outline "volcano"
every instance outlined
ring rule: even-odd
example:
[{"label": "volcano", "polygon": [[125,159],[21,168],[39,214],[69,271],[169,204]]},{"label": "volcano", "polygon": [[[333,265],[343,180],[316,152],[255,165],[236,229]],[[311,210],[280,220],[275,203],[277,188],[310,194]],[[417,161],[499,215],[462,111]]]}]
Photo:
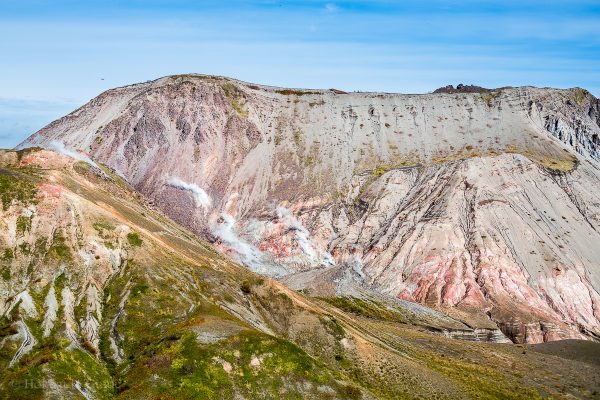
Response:
[{"label": "volcano", "polygon": [[348,93],[337,90],[288,89],[251,84],[228,78],[200,75],[178,75],[107,91],[77,110],[38,131],[18,147],[68,148],[105,166],[160,211],[218,249],[223,255],[261,274],[314,297],[377,296],[398,302],[419,303],[467,326],[478,339],[524,343],[536,343],[565,339],[598,339],[600,335],[600,101],[580,87],[566,90],[528,87],[489,89],[472,86],[447,87],[430,94]]}]

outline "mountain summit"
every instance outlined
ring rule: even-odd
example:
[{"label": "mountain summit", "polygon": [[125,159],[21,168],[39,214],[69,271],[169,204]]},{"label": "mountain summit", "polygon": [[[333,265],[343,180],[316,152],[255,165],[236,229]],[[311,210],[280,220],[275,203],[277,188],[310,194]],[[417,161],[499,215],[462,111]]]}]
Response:
[{"label": "mountain summit", "polygon": [[600,102],[584,89],[505,88],[478,92],[464,90],[418,95],[378,93],[346,93],[334,90],[286,89],[250,84],[227,78],[199,75],[178,75],[107,91],[79,109],[30,136],[20,147],[63,148],[82,152],[128,182],[154,206],[253,271],[277,278],[292,288],[319,297],[374,296],[424,304],[481,333],[479,339],[533,343],[569,338],[599,339],[600,331]]}]

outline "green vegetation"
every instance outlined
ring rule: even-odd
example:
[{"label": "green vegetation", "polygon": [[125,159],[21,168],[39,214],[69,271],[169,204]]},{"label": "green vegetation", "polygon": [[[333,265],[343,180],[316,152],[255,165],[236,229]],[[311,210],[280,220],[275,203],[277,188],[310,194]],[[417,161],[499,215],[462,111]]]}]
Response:
[{"label": "green vegetation", "polygon": [[[105,289],[104,298],[106,315],[113,316],[119,312],[121,299],[126,298],[125,306],[127,311],[127,318],[120,321],[118,327],[119,333],[123,335],[124,339],[121,345],[126,356],[134,358],[141,354],[148,345],[164,335],[167,328],[182,321],[184,317],[188,318],[189,300],[177,295],[180,285],[178,281],[171,277],[164,280],[151,280],[141,271],[135,261],[129,260],[128,267],[134,272],[128,276],[124,276],[114,280]],[[109,341],[109,327],[105,326],[100,332],[101,341],[100,348],[101,353],[107,360],[111,360],[112,352]],[[200,299],[194,296],[194,301],[198,303],[197,307],[207,314],[216,312],[208,305],[204,305]],[[157,268],[157,265],[146,265],[144,270]],[[181,268],[169,262],[170,268]],[[147,321],[152,321],[151,325]]]},{"label": "green vegetation", "polygon": [[142,245],[143,241],[137,232],[132,232],[127,234],[127,239],[130,245],[135,247],[139,247]]},{"label": "green vegetation", "polygon": [[320,320],[323,325],[328,333],[338,340],[342,340],[345,336],[345,330],[335,318],[330,315],[326,315],[328,316],[321,317]]},{"label": "green vegetation", "polygon": [[84,161],[77,161],[73,163],[73,167],[74,171],[83,175],[90,173],[91,169],[91,165],[88,163]]},{"label": "green vegetation", "polygon": [[21,215],[17,217],[16,225],[17,231],[17,235],[21,236],[22,235],[26,232],[30,230],[31,228],[32,217],[28,217],[23,215]]},{"label": "green vegetation", "polygon": [[[572,171],[576,166],[578,161],[576,156],[565,153],[561,154],[528,149],[523,147],[508,144],[503,151],[510,154],[519,154],[524,156],[536,163],[552,171],[563,172]],[[431,157],[431,163],[436,164],[441,164],[478,157],[487,156],[495,156],[501,153],[499,150],[483,150],[467,144],[464,148],[453,152],[439,152]],[[376,175],[387,170],[383,169],[379,169],[374,171],[375,176]]]},{"label": "green vegetation", "polygon": [[315,165],[319,157],[320,153],[320,143],[318,142],[313,142],[310,148],[309,153],[309,154],[303,157],[303,161],[305,166],[308,167]]},{"label": "green vegetation", "polygon": [[276,93],[283,95],[287,95],[287,96],[291,95],[300,96],[313,94],[312,92],[308,91],[297,90],[289,89],[279,89],[281,90],[276,90]]},{"label": "green vegetation", "polygon": [[474,398],[489,399],[493,398],[500,399],[512,399],[516,400],[535,399],[542,399],[538,391],[506,376],[501,374],[492,367],[482,365],[475,363],[456,357],[445,357],[430,351],[419,349],[419,352],[415,356],[424,360],[429,368],[446,376],[458,384],[461,390]]},{"label": "green vegetation", "polygon": [[580,106],[583,106],[589,93],[587,90],[580,88],[576,88],[574,89],[573,90],[573,94],[575,102]]},{"label": "green vegetation", "polygon": [[49,364],[48,369],[51,371],[54,378],[58,383],[71,384],[75,380],[79,381],[87,388],[93,390],[97,398],[104,399],[108,399],[113,398],[114,390],[113,380],[105,367],[101,364],[90,354],[76,348],[71,350],[62,350],[55,355],[55,361]]},{"label": "green vegetation", "polygon": [[309,155],[304,158],[304,162],[305,166],[309,167],[315,165],[315,164],[317,160],[315,156],[313,155]]},{"label": "green vegetation", "polygon": [[565,172],[572,171],[577,165],[579,161],[576,156],[567,153],[561,154],[556,154],[556,155],[533,151],[526,149],[519,148],[515,146],[510,145],[504,150],[508,153],[520,154],[548,169],[557,172]]},{"label": "green vegetation", "polygon": [[335,297],[331,298],[321,298],[321,299],[334,306],[346,312],[370,318],[381,320],[402,323],[406,323],[404,316],[397,311],[393,311],[383,305],[371,300],[366,300],[354,297]]},{"label": "green vegetation", "polygon": [[12,249],[10,248],[6,248],[4,251],[3,258],[1,258],[5,261],[11,261],[14,257],[14,253]]},{"label": "green vegetation", "polygon": [[146,293],[149,288],[149,286],[145,283],[138,283],[131,289],[131,293],[133,297],[136,297],[145,293]]},{"label": "green vegetation", "polygon": [[493,100],[501,96],[502,92],[503,91],[499,90],[497,91],[493,91],[482,93],[481,96],[485,103],[490,107],[493,105]]},{"label": "green vegetation", "polygon": [[230,82],[226,82],[226,83],[221,84],[221,87],[228,98],[233,98],[237,96],[239,92],[239,90],[236,85]]},{"label": "green vegetation", "polygon": [[[586,397],[585,377],[560,376],[560,369],[570,361],[553,357],[541,358],[512,346],[454,340],[425,332],[428,326],[414,326],[419,317],[396,303],[377,302],[376,298],[336,297],[316,302],[262,278],[224,259],[188,233],[163,235],[160,241],[129,252],[118,271],[97,280],[103,292],[99,314],[99,349],[78,334],[79,348],[65,337],[65,308],[62,290],[68,286],[77,299],[74,306],[75,331],[84,332],[82,320],[92,308],[85,293],[89,280],[78,265],[68,266],[52,282],[52,275],[62,270],[53,261],[70,261],[78,248],[95,234],[88,231],[90,222],[106,245],[117,236],[115,226],[97,213],[59,224],[52,237],[34,237],[30,259],[18,266],[27,247],[0,248],[0,263],[13,263],[12,280],[22,277],[28,269],[28,289],[39,315],[31,318],[15,306],[10,316],[0,318],[0,397],[22,399],[52,397],[75,398],[80,395],[73,385],[78,382],[96,399],[284,398],[349,399],[366,398],[363,389],[378,398],[526,398],[539,399],[538,388],[545,398],[562,398],[558,384],[572,380],[565,394]],[[87,193],[83,184],[76,193],[106,203],[140,232],[158,232],[162,226],[177,227],[144,208],[144,215],[132,200],[125,206],[100,191]],[[18,332],[18,320],[24,321],[39,343],[12,367],[7,366],[23,340],[8,337]],[[43,338],[44,300],[53,284],[59,305],[57,319],[49,337]],[[379,159],[370,157],[362,166],[367,182],[402,164],[380,165],[369,175]],[[142,246],[142,235],[132,231],[126,236],[130,246]],[[31,219],[17,219],[17,230],[23,233],[31,230]],[[11,280],[11,269],[0,267],[0,279]],[[122,361],[115,361],[111,338],[115,340]],[[41,264],[49,266],[50,274],[43,276]],[[254,326],[265,327],[274,336],[260,332]],[[105,270],[95,269],[94,280]]]},{"label": "green vegetation", "polygon": [[250,294],[251,292],[251,285],[249,281],[243,281],[241,285],[240,286],[241,291],[245,294]]},{"label": "green vegetation", "polygon": [[16,334],[18,331],[10,319],[5,316],[4,316],[0,318],[0,338],[4,338],[4,337]]},{"label": "green vegetation", "polygon": [[231,105],[240,117],[247,118],[248,114],[247,110],[245,108],[242,103],[243,94],[236,85],[230,82],[227,82],[220,85],[223,90],[225,95],[230,101]]},{"label": "green vegetation", "polygon": [[215,80],[216,80],[220,79],[218,77],[189,74],[175,74],[177,75],[173,75],[169,76],[169,79],[173,81],[191,79]]},{"label": "green vegetation", "polygon": [[[128,266],[130,273],[117,277],[104,289],[104,319],[110,321],[119,309],[119,305],[126,294],[130,293],[125,303],[127,317],[119,320],[116,328],[123,339],[124,364],[115,364],[111,358],[112,352],[109,341],[110,324],[102,325],[100,332],[100,358],[106,363],[115,383],[115,397],[120,398],[166,398],[178,399],[201,398],[234,398],[236,393],[245,398],[323,398],[319,388],[329,387],[329,391],[343,398],[360,398],[360,388],[339,382],[340,377],[296,345],[286,340],[270,336],[248,328],[244,323],[233,318],[213,303],[208,301],[210,286],[199,280],[198,289],[186,293],[196,306],[195,312],[189,313],[189,301],[178,295],[182,283],[179,277],[166,275],[160,280],[147,280],[146,272],[148,268],[156,268],[163,263],[169,265],[168,270],[186,270],[191,267],[171,259],[165,259],[152,266],[144,266],[143,272],[132,259]],[[231,329],[231,336],[225,337],[217,343],[204,343],[197,340],[197,332],[202,330],[209,319],[213,325],[239,326],[239,330]],[[253,296],[259,296],[262,288],[255,294],[253,288],[264,284],[264,279],[248,274],[240,285],[248,287]],[[193,267],[193,275],[215,272],[205,267]],[[343,328],[332,319],[330,323],[335,331],[343,335]],[[225,287],[220,285],[218,293],[227,294]],[[235,297],[230,295],[230,302],[235,301]]]},{"label": "green vegetation", "polygon": [[0,376],[0,398],[31,399],[43,398],[47,393],[47,378],[51,377],[53,382],[68,392],[71,396],[77,396],[76,389],[72,386],[76,380],[88,391],[92,391],[98,399],[110,399],[114,393],[112,379],[105,368],[94,358],[89,354],[77,348],[69,350],[65,349],[70,343],[66,340],[52,336],[42,340],[34,349],[34,351],[24,356],[13,368],[5,370]]},{"label": "green vegetation", "polygon": [[66,261],[72,261],[73,258],[72,253],[70,248],[67,244],[67,240],[63,235],[62,230],[59,229],[55,231],[50,248],[49,248],[47,253],[47,257],[57,260]]},{"label": "green vegetation", "polygon": [[240,103],[238,99],[233,99],[232,98],[231,103],[232,106],[240,117],[246,118],[248,117],[248,113],[244,106]]},{"label": "green vegetation", "polygon": [[34,203],[37,193],[37,189],[35,184],[32,180],[20,173],[14,173],[6,169],[0,169],[0,195],[2,202],[3,210],[6,211],[13,201],[23,204],[27,204]]},{"label": "green vegetation", "polygon": [[30,245],[27,243],[25,242],[20,244],[19,243],[18,247],[21,253],[25,255],[31,254],[30,253]]},{"label": "green vegetation", "polygon": [[265,281],[261,278],[257,278],[253,279],[248,279],[243,281],[240,286],[240,290],[246,295],[251,293],[252,291],[252,287],[262,285]]},{"label": "green vegetation", "polygon": [[[91,353],[75,348],[67,349],[71,342],[60,335],[64,328],[60,323],[56,324],[49,337],[42,337],[42,315],[36,319],[27,320],[27,325],[38,341],[32,351],[26,354],[12,368],[7,368],[7,364],[19,345],[19,341],[8,341],[6,346],[0,346],[0,398],[36,399],[48,397],[48,382],[54,382],[57,388],[61,388],[62,395],[69,398],[79,396],[73,385],[77,380],[89,392],[93,392],[94,398],[103,399],[112,398],[114,393],[112,379],[107,370]],[[14,335],[17,331],[16,325],[6,318],[1,318],[0,323],[0,336]],[[65,285],[66,277],[62,274],[54,280],[58,304],[61,304],[61,291]],[[52,284],[50,282],[41,292],[31,292],[35,304],[41,304]],[[11,320],[15,321],[21,318],[18,314],[18,305],[14,310]],[[58,312],[58,321],[62,320],[63,310],[61,306]],[[55,241],[58,235],[54,236]]]},{"label": "green vegetation", "polygon": [[107,221],[98,221],[94,223],[93,224],[93,228],[100,233],[101,233],[106,230],[107,231],[113,231],[116,227],[109,222]]},{"label": "green vegetation", "polygon": [[379,177],[385,174],[388,170],[386,167],[387,166],[378,166],[374,171],[373,169],[372,175],[376,177]]},{"label": "green vegetation", "polygon": [[296,129],[293,133],[293,139],[296,144],[297,145],[299,145],[301,143],[302,139],[302,130],[300,129]]},{"label": "green vegetation", "polygon": [[234,398],[236,393],[245,398],[275,398],[298,399],[309,397],[319,397],[318,386],[329,386],[333,393],[344,393],[350,398],[359,398],[360,392],[357,388],[339,384],[332,373],[322,364],[312,358],[297,346],[287,341],[253,331],[244,331],[221,342],[211,345],[200,345],[192,333],[184,333],[180,335],[170,335],[148,348],[127,374],[130,382],[151,382],[149,376],[156,375],[162,378],[151,385],[138,385],[124,388],[120,395],[126,398],[137,397],[160,397],[166,395],[174,399],[205,398]]},{"label": "green vegetation", "polygon": [[392,164],[385,164],[377,165],[376,168],[371,171],[371,175],[378,178],[379,177],[392,170],[402,168],[415,166],[419,164],[419,160],[404,159],[406,160],[400,160]]}]

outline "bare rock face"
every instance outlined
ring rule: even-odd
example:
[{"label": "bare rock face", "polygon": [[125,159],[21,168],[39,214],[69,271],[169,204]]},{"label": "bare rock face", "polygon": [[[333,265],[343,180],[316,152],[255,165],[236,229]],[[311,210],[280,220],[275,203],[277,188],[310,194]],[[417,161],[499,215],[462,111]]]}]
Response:
[{"label": "bare rock face", "polygon": [[477,329],[500,328],[512,341],[534,343],[565,338],[598,338],[600,334],[600,176],[599,162],[600,108],[598,100],[582,89],[505,88],[474,93],[457,92],[416,95],[341,92],[330,90],[292,90],[253,85],[229,79],[187,74],[111,90],[33,135],[22,146],[51,146],[61,141],[69,148],[83,150],[95,160],[109,166],[176,221],[213,242],[218,249],[258,272],[303,283],[306,288],[327,287],[338,295],[361,289],[431,306]]}]

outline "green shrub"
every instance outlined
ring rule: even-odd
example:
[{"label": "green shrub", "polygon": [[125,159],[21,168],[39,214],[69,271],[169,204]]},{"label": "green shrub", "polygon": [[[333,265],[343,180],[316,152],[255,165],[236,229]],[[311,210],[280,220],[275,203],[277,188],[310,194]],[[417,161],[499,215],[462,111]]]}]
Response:
[{"label": "green shrub", "polygon": [[312,92],[308,91],[295,90],[291,89],[279,89],[281,90],[276,90],[276,93],[284,95],[293,95],[300,96],[312,94]]},{"label": "green shrub", "polygon": [[588,92],[587,90],[580,88],[575,88],[574,91],[574,99],[576,103],[580,106],[583,106],[585,102]]},{"label": "green shrub", "polygon": [[93,224],[94,229],[98,231],[99,232],[103,232],[101,231],[106,230],[111,231],[115,229],[114,225],[113,225],[107,221],[98,221]]},{"label": "green shrub", "polygon": [[4,252],[3,259],[3,260],[8,261],[12,260],[14,258],[14,254],[12,249],[10,248],[6,248]]},{"label": "green shrub", "polygon": [[362,393],[359,387],[349,384],[342,388],[342,394],[347,398],[352,399],[356,399],[361,398]]},{"label": "green shrub", "polygon": [[298,129],[293,132],[293,138],[296,145],[300,144],[300,143],[302,139],[302,130],[300,129]]},{"label": "green shrub", "polygon": [[35,184],[29,180],[22,178],[16,174],[12,174],[5,170],[0,169],[0,195],[2,202],[3,210],[6,211],[14,200],[15,202],[27,204],[34,202],[37,193],[37,189]]},{"label": "green shrub", "polygon": [[247,281],[243,281],[240,287],[242,293],[246,294],[250,294],[252,285],[249,281],[245,280]]},{"label": "green shrub", "polygon": [[406,322],[404,316],[399,312],[394,311],[383,305],[371,300],[367,300],[353,297],[335,297],[331,298],[323,298],[323,300],[336,307],[353,314],[375,319],[393,322],[404,323]]},{"label": "green shrub", "polygon": [[486,103],[490,108],[493,104],[493,100],[499,97],[502,93],[500,90],[498,91],[494,91],[488,92],[481,94],[482,99],[483,99]]},{"label": "green shrub", "polygon": [[135,247],[139,247],[142,245],[143,241],[137,232],[132,232],[127,235],[127,239],[130,245]]},{"label": "green shrub", "polygon": [[21,215],[17,217],[16,225],[17,235],[21,235],[27,231],[29,231],[31,227],[31,217],[29,217]]},{"label": "green shrub", "polygon": [[66,240],[61,231],[57,230],[54,235],[53,239],[52,244],[48,250],[48,256],[55,259],[60,260],[64,260],[68,261],[72,260],[72,255],[71,250],[67,244],[66,245]]}]

